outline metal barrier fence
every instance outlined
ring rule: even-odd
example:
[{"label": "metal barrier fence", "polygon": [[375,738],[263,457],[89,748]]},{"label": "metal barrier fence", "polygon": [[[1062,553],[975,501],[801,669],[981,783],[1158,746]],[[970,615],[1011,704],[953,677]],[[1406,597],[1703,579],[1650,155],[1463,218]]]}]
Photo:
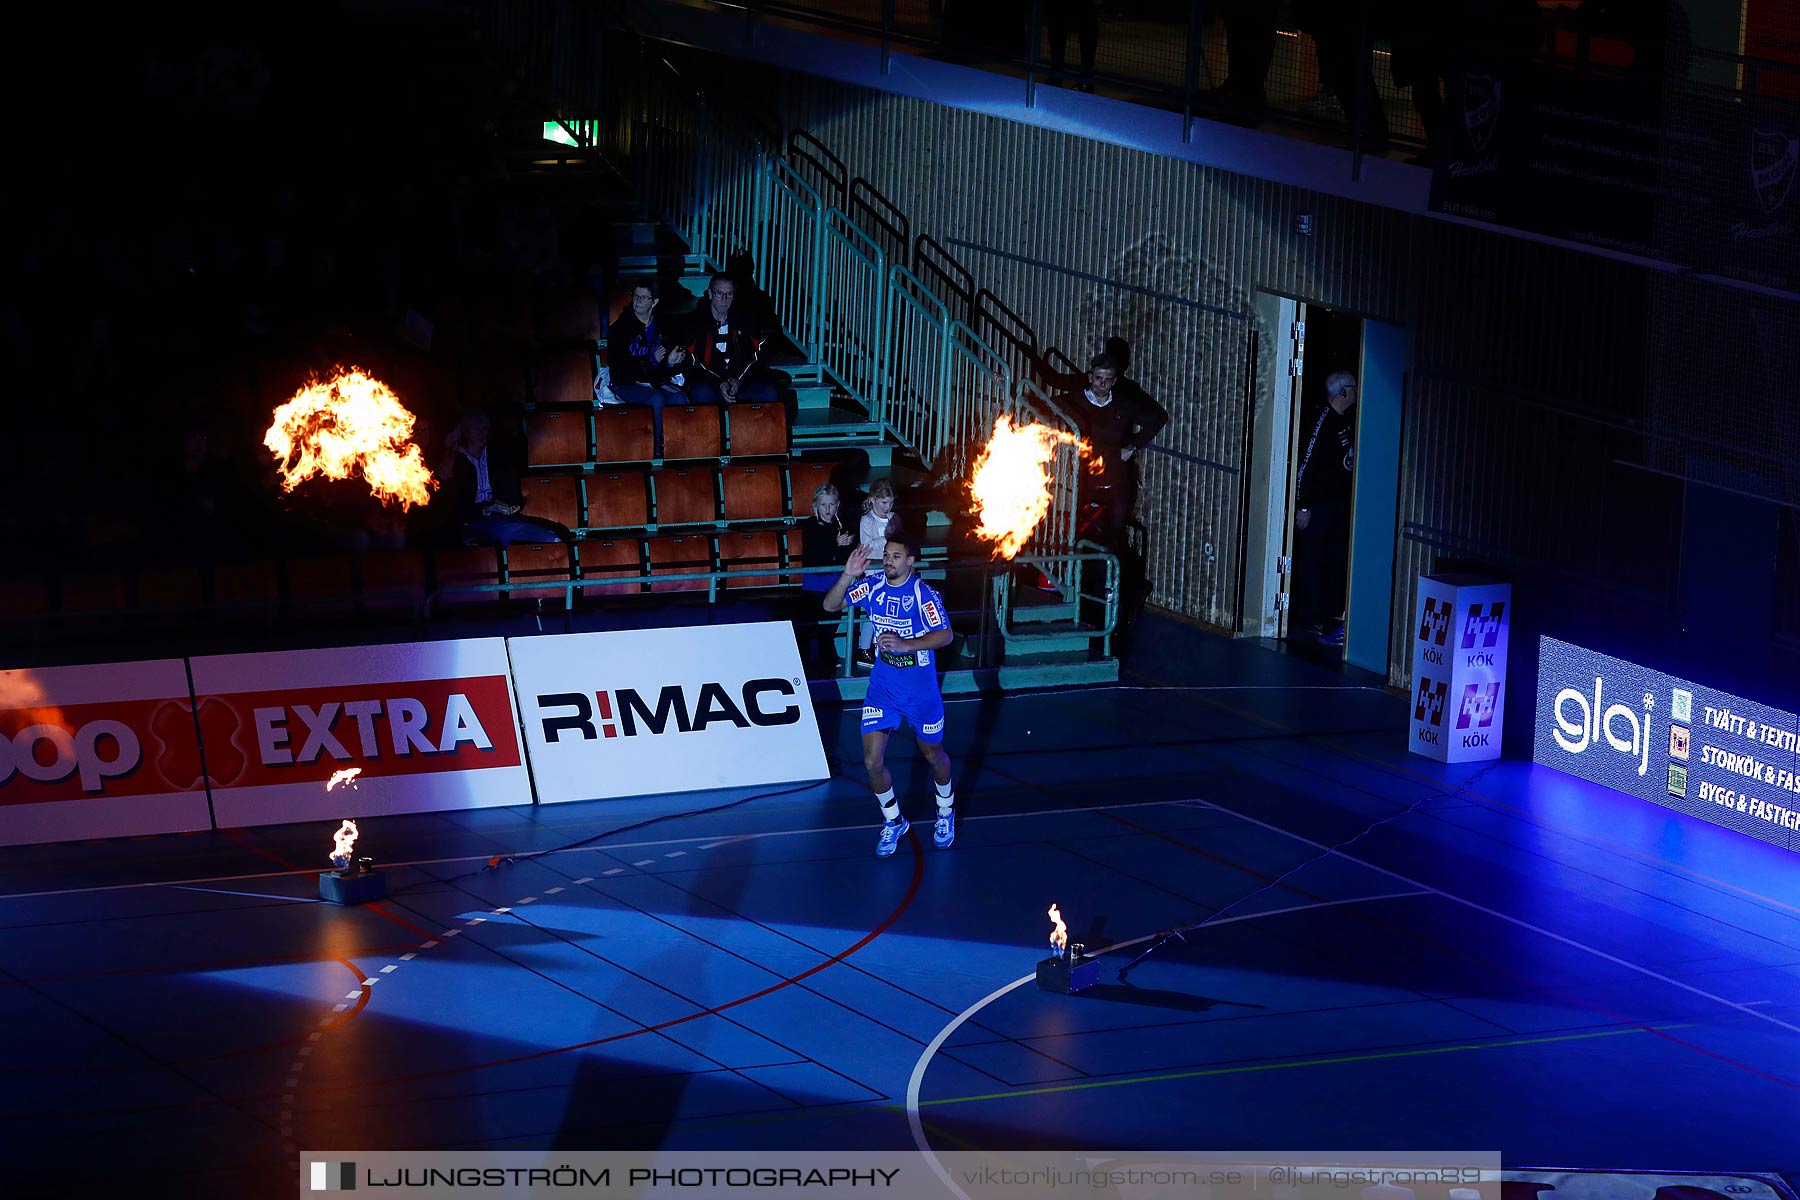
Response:
[{"label": "metal barrier fence", "polygon": [[[1002,665],[1006,652],[1031,653],[1035,643],[1067,644],[1071,636],[1088,641],[1089,651],[1108,658],[1121,606],[1121,570],[1118,558],[1098,545],[1082,542],[1063,552],[1026,552],[1014,561],[966,558],[919,566],[917,574],[928,581],[943,581],[952,576],[981,577],[971,590],[979,597],[977,609],[951,607],[952,616],[974,617],[973,629],[965,622],[951,622],[971,650],[962,666],[984,668]],[[464,602],[483,596],[561,602],[560,614],[571,614],[589,590],[604,600],[617,602],[619,588],[652,585],[666,590],[659,595],[698,598],[703,592],[709,604],[756,589],[765,593],[768,585],[745,581],[778,578],[790,586],[804,577],[834,577],[843,572],[841,566],[785,567],[770,563],[708,571],[619,574],[590,579],[441,586],[426,594],[420,616],[429,623],[435,607],[448,598]],[[1068,579],[1071,585],[1064,595],[1095,618],[1074,631],[1064,622],[1053,626],[1016,620],[1015,579],[1017,565],[1031,567],[1053,579]],[[792,619],[804,648],[822,633],[842,645],[844,652],[838,655],[837,677],[850,678],[856,673],[852,650],[868,617],[862,609],[848,607],[838,614]],[[1084,575],[1099,586],[1083,593]],[[799,591],[799,596],[823,596],[819,591]]]},{"label": "metal barrier fence", "polygon": [[[825,379],[928,465],[950,446],[963,458],[970,443],[984,441],[1001,413],[1071,431],[1075,422],[1041,389],[1020,390],[1028,368],[1010,344],[1001,351],[953,312],[920,277],[890,260],[881,240],[891,229],[866,229],[852,212],[831,203],[766,136],[692,91],[650,62],[651,77],[631,79],[616,101],[639,115],[628,144],[597,147],[629,160],[640,199],[686,243],[701,266],[720,271],[748,253],[757,284],[771,299],[783,332]],[[1072,451],[1059,450],[1051,507],[1038,536],[1040,549],[1066,552],[1074,545],[1076,486],[1080,468]],[[575,122],[566,127],[578,138],[606,137],[605,123]],[[872,222],[878,214],[862,203],[854,209]],[[1072,583],[1072,569],[1064,568],[1058,584]]]}]

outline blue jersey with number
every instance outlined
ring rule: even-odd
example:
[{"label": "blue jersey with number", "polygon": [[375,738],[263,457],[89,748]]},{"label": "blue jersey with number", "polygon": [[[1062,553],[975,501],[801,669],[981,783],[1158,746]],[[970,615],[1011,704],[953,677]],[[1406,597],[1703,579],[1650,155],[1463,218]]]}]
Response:
[{"label": "blue jersey with number", "polygon": [[[950,627],[942,596],[914,573],[898,584],[889,584],[884,574],[867,575],[847,590],[845,603],[865,608],[877,633],[892,632],[909,639]],[[871,677],[871,688],[883,685],[909,690],[927,686],[935,691],[937,681],[933,651],[928,649],[893,653],[876,649],[876,661]]]}]

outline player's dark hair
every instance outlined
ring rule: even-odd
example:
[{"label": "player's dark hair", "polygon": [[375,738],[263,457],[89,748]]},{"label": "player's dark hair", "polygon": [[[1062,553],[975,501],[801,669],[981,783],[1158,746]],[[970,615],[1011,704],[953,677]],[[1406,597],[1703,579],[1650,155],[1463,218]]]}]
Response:
[{"label": "player's dark hair", "polygon": [[916,560],[921,557],[921,547],[917,540],[907,533],[901,532],[893,532],[886,538],[887,542],[901,544],[905,549],[908,556]]}]

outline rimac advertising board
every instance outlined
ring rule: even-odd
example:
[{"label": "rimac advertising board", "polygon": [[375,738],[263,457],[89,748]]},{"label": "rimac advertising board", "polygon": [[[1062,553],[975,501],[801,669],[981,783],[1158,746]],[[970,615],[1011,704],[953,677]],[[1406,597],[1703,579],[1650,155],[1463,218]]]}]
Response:
[{"label": "rimac advertising board", "polygon": [[185,665],[180,659],[0,671],[0,845],[203,830],[211,827]]},{"label": "rimac advertising board", "polygon": [[1800,849],[1800,716],[1648,668],[1546,637],[1540,641],[1533,760],[1572,775],[1790,849]]},{"label": "rimac advertising board", "polygon": [[825,779],[829,772],[791,625],[783,621],[701,627],[652,629],[509,639],[508,643],[538,801],[545,803]]},{"label": "rimac advertising board", "polygon": [[[226,827],[532,803],[502,638],[201,657],[190,660],[217,823]],[[333,774],[353,767],[360,772],[354,782],[326,791]]]}]

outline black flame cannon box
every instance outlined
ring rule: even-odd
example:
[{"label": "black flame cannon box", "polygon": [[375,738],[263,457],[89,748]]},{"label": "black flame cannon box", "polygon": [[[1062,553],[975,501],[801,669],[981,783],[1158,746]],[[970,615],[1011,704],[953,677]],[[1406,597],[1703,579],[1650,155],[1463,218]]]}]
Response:
[{"label": "black flame cannon box", "polygon": [[1065,994],[1077,993],[1097,983],[1100,975],[1100,962],[1098,958],[1084,954],[1082,947],[1077,946],[1067,955],[1055,954],[1038,962],[1036,970],[1036,985],[1040,990]]},{"label": "black flame cannon box", "polygon": [[341,905],[358,905],[383,898],[386,893],[385,875],[369,866],[370,860],[365,859],[336,870],[318,874],[320,899]]}]

